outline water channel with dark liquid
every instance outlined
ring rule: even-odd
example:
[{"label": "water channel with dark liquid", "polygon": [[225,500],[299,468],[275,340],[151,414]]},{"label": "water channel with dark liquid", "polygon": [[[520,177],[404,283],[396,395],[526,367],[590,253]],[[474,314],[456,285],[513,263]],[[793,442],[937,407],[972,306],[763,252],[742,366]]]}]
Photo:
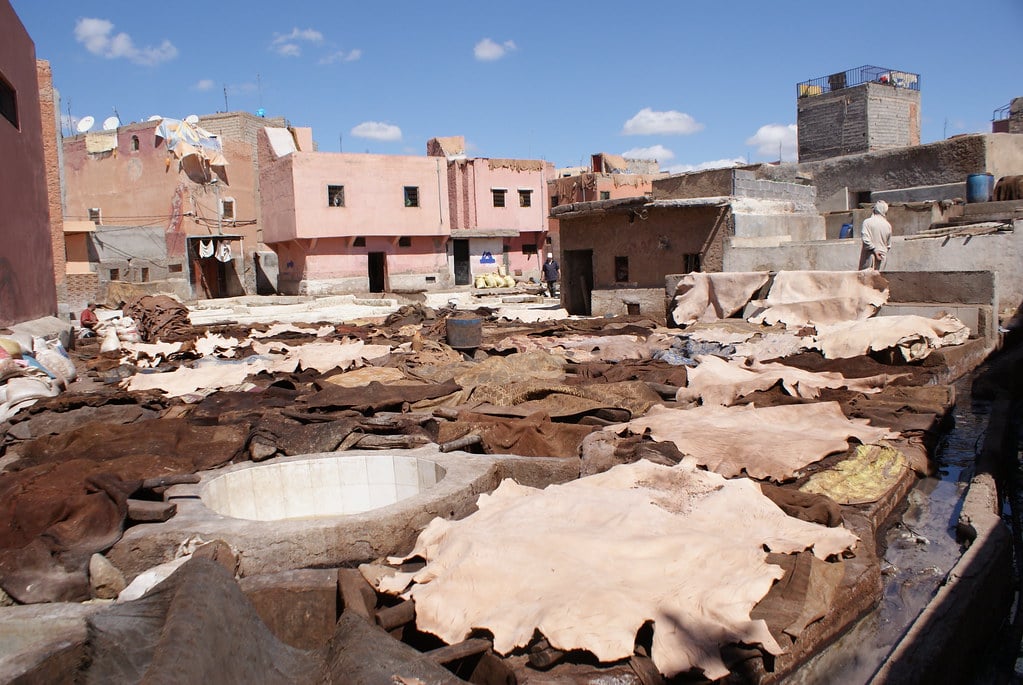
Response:
[{"label": "water channel with dark liquid", "polygon": [[885,536],[885,551],[881,560],[884,589],[880,604],[837,641],[790,676],[784,682],[802,685],[837,683],[852,685],[869,682],[903,634],[930,600],[962,553],[963,548],[956,538],[956,526],[964,495],[972,475],[976,455],[982,448],[991,407],[990,400],[973,398],[971,390],[976,371],[955,382],[956,404],[953,410],[954,426],[942,436],[934,455],[937,471],[934,476],[922,478],[908,494],[904,505],[898,511]]}]

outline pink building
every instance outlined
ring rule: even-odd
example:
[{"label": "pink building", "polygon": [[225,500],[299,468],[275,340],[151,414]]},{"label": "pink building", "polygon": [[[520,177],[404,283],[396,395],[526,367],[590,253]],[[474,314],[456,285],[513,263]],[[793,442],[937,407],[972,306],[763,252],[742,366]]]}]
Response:
[{"label": "pink building", "polygon": [[278,255],[280,291],[291,294],[313,294],[364,291],[422,290],[452,284],[445,254],[450,230],[446,161],[437,158],[387,155],[313,152],[295,145],[296,137],[265,130],[267,159],[261,158],[260,173],[263,206],[264,240]]},{"label": "pink building", "polygon": [[0,327],[58,313],[54,273],[48,188],[46,140],[52,145],[56,137],[56,122],[52,116],[43,121],[40,104],[40,78],[45,70],[38,71],[34,44],[8,1],[0,0],[0,72],[0,149],[4,158],[0,168],[0,206],[3,210],[0,220]]},{"label": "pink building", "polygon": [[455,285],[468,285],[476,274],[495,272],[500,267],[508,274],[525,279],[532,278],[538,282],[546,242],[548,205],[546,194],[547,181],[554,177],[554,165],[541,160],[471,158],[464,155],[464,140],[461,136],[431,139],[426,146],[430,156],[444,156],[448,161],[448,177],[452,221],[451,240],[451,263]]},{"label": "pink building", "polygon": [[240,111],[202,117],[195,128],[216,148],[194,152],[192,148],[174,143],[174,120],[153,120],[121,126],[111,120],[109,130],[94,125],[92,130],[64,139],[65,227],[68,284],[91,283],[92,292],[86,287],[68,287],[71,309],[80,308],[87,299],[105,300],[112,283],[116,292],[110,299],[122,299],[127,292],[170,291],[184,299],[232,296],[257,293],[258,260],[262,237],[259,213],[256,132],[275,124],[284,126],[284,119],[268,120]]},{"label": "pink building", "polygon": [[462,138],[433,139],[426,157],[312,152],[309,136],[283,135],[267,130],[261,150],[260,179],[265,240],[278,255],[280,290],[287,293],[308,294],[360,291],[418,291],[470,284],[476,274],[497,272],[499,268],[522,278],[537,277],[548,208],[544,190],[554,168],[538,160],[495,160],[464,157]]}]

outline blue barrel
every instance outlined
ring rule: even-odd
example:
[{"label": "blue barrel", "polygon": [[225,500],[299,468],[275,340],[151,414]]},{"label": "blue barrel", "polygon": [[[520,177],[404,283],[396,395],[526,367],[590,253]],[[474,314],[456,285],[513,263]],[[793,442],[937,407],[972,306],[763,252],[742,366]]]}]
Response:
[{"label": "blue barrel", "polygon": [[988,173],[982,174],[970,174],[967,178],[967,203],[987,202],[991,200],[994,186],[994,178],[992,174]]},{"label": "blue barrel", "polygon": [[449,346],[456,349],[472,349],[480,346],[482,338],[482,320],[478,318],[447,318],[446,323],[446,335]]},{"label": "blue barrel", "polygon": [[849,223],[844,223],[841,227],[839,238],[843,239],[853,238],[853,224]]}]

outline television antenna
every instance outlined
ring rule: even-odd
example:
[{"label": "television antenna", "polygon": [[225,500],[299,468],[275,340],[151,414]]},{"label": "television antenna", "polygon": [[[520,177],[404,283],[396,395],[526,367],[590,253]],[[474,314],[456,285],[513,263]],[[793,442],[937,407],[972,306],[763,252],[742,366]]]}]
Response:
[{"label": "television antenna", "polygon": [[185,118],[185,122],[189,124],[194,126],[199,123],[199,117],[194,114],[190,114]]},{"label": "television antenna", "polygon": [[77,123],[76,127],[77,133],[86,133],[91,129],[95,122],[94,116],[85,116]]},{"label": "television antenna", "polygon": [[120,119],[116,116],[111,116],[104,120],[102,127],[105,131],[116,130],[120,125]]}]

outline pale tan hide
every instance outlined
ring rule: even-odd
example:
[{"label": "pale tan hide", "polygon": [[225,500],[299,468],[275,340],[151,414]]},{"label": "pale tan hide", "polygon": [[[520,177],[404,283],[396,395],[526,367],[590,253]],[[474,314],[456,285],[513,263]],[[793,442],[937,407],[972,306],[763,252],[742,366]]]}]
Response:
[{"label": "pale tan hide", "polygon": [[229,338],[207,331],[204,336],[196,339],[194,346],[196,351],[199,355],[204,357],[211,356],[217,356],[230,358],[235,356],[237,348],[248,346],[250,341],[246,340],[243,345],[239,345],[239,340],[233,337]]},{"label": "pale tan hide", "polygon": [[776,359],[790,356],[810,347],[813,338],[809,336],[800,336],[795,331],[776,332],[772,331],[760,336],[756,336],[744,342],[735,345],[736,356],[751,357],[758,360]]},{"label": "pale tan hide", "polygon": [[653,350],[665,347],[659,338],[652,344],[634,335],[617,335],[595,336],[573,335],[560,337],[542,336],[513,335],[502,339],[494,348],[497,352],[512,349],[524,352],[539,350],[547,350],[578,363],[597,361],[615,362],[627,359],[649,359],[652,355]]},{"label": "pale tan hide", "polygon": [[322,373],[337,368],[344,370],[354,367],[361,367],[365,361],[385,356],[390,353],[392,348],[386,345],[367,345],[359,339],[354,341],[313,343],[297,346],[291,346],[278,341],[266,343],[253,342],[253,348],[256,353],[277,356],[273,353],[283,352],[284,356],[273,360],[270,369],[277,372],[292,373],[299,369],[314,369]]},{"label": "pale tan hide", "polygon": [[742,360],[726,360],[711,355],[697,356],[698,366],[687,370],[687,386],[678,390],[675,400],[681,403],[694,403],[702,400],[702,405],[715,405],[730,406],[739,398],[754,392],[768,389],[779,383],[790,396],[810,399],[818,397],[822,388],[846,388],[867,394],[879,392],[891,380],[905,375],[890,376],[886,374],[859,378],[847,378],[836,372],[812,372],[776,363],[762,363],[754,361],[748,364]]},{"label": "pale tan hide", "polygon": [[129,353],[124,357],[123,361],[129,361],[142,362],[147,359],[149,364],[139,363],[136,366],[146,366],[157,367],[160,362],[181,351],[183,344],[179,342],[169,343],[164,342],[146,343],[137,342],[135,343],[125,343],[122,349]]},{"label": "pale tan hide", "polygon": [[697,468],[691,459],[669,468],[643,460],[572,482],[537,490],[506,480],[492,494],[479,497],[479,511],[459,522],[435,518],[420,536],[410,557],[423,557],[428,564],[418,572],[377,579],[381,590],[400,593],[413,580],[407,595],[415,599],[417,627],[455,644],[479,627],[493,632],[495,650],[503,654],[528,644],[537,629],[559,650],[585,649],[604,662],[631,657],[638,631],[648,620],[654,623],[652,658],[659,671],[669,676],[696,668],[713,680],[728,674],[719,649],[729,643],[758,644],[773,654],[782,651],[762,620],[750,620],[749,612],[783,574],[780,567],[766,563],[767,551],[790,553],[811,549],[821,559],[853,548],[858,538],[844,528],[828,528],[789,517],[762,494],[756,483],[743,479],[730,481]]},{"label": "pale tan hide", "polygon": [[249,337],[253,339],[258,339],[272,337],[289,332],[293,332],[307,334],[313,334],[317,337],[324,337],[334,332],[335,328],[329,325],[324,325],[317,328],[310,328],[298,327],[289,323],[274,323],[264,332],[256,330],[250,330]]},{"label": "pale tan hide", "polygon": [[370,366],[344,372],[322,379],[326,382],[343,387],[364,387],[374,381],[385,384],[422,384],[420,382],[407,379],[401,370],[390,367],[374,367]]},{"label": "pale tan hide", "polygon": [[181,367],[172,372],[164,373],[136,374],[121,382],[128,391],[161,390],[168,397],[177,397],[202,391],[207,391],[240,385],[248,375],[257,373],[266,367],[263,363],[250,364],[232,363],[203,365],[197,368]]},{"label": "pale tan hide", "polygon": [[861,320],[873,315],[888,300],[888,284],[880,272],[868,270],[864,271],[784,271],[776,274],[767,298],[757,304],[765,308],[748,319],[752,322],[772,324],[781,322],[789,326],[833,323],[842,321]]},{"label": "pale tan hide", "polygon": [[753,478],[781,481],[793,478],[798,470],[833,453],[848,450],[848,438],[853,437],[865,444],[900,435],[885,428],[872,427],[864,420],[845,418],[837,401],[756,408],[749,406],[726,407],[704,406],[688,409],[669,409],[659,405],[652,407],[645,416],[607,429],[622,433],[625,429],[635,434],[649,433],[655,441],[672,441],[682,453],[695,457],[700,464],[726,477],[738,476],[743,470]]},{"label": "pale tan hide", "polygon": [[677,286],[673,302],[672,317],[677,325],[688,325],[698,322],[708,322],[730,317],[743,308],[762,286],[767,283],[769,276],[768,272],[740,272],[706,273],[695,272],[684,275]]},{"label": "pale tan hide", "polygon": [[829,326],[820,326],[814,347],[822,352],[825,358],[831,359],[856,357],[874,351],[897,348],[906,361],[922,359],[939,347],[964,343],[969,338],[969,328],[953,316],[936,319],[913,315],[875,317],[864,321],[845,322]]}]

